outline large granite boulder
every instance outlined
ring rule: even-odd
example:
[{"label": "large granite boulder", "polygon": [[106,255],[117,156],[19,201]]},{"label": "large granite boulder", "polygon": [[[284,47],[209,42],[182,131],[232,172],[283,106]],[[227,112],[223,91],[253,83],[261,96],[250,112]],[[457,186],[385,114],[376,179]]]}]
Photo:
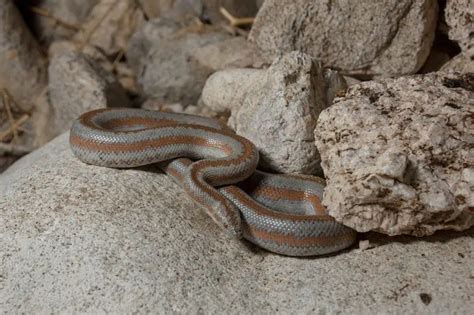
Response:
[{"label": "large granite boulder", "polygon": [[6,313],[289,313],[338,313],[343,312],[368,313],[467,313],[471,311],[473,265],[472,230],[464,233],[445,233],[421,241],[408,237],[391,238],[374,235],[362,236],[378,247],[365,250],[350,249],[332,256],[302,259],[278,256],[258,249],[245,242],[227,239],[204,212],[200,211],[179,187],[153,167],[119,170],[86,165],[74,158],[69,148],[67,135],[62,135],[47,145],[20,160],[0,176],[0,310]]}]

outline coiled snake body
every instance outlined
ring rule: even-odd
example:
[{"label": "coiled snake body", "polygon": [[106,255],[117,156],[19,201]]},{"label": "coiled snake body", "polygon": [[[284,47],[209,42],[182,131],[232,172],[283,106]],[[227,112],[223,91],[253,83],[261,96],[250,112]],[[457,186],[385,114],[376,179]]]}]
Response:
[{"label": "coiled snake body", "polygon": [[70,143],[73,153],[85,163],[106,167],[127,168],[156,163],[169,175],[231,236],[242,237],[257,245],[270,251],[289,256],[307,256],[325,254],[338,251],[351,245],[355,239],[355,231],[337,222],[326,213],[320,202],[324,186],[324,180],[311,176],[270,174],[255,170],[258,163],[258,151],[250,141],[237,135],[215,120],[197,116],[126,108],[128,109],[102,109],[85,113],[74,122],[70,134]]}]

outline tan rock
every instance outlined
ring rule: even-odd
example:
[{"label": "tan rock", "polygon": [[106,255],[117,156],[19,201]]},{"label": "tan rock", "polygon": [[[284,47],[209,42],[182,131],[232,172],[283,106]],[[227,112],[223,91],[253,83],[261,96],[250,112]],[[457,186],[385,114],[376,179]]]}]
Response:
[{"label": "tan rock", "polygon": [[0,88],[6,88],[19,106],[18,110],[29,111],[34,107],[34,100],[45,89],[47,82],[47,61],[35,39],[30,32],[24,22],[13,1],[9,0],[3,0],[0,6]]},{"label": "tan rock", "polygon": [[425,75],[411,76],[360,83],[350,88],[344,97],[336,99],[334,104],[320,114],[315,132],[316,144],[320,154],[327,182],[323,203],[337,220],[361,232],[373,230],[391,235],[408,234],[419,236],[429,235],[438,230],[448,229],[463,230],[474,226],[474,196],[471,192],[474,188],[474,128],[470,119],[474,105],[474,74],[444,73],[440,72]]},{"label": "tan rock", "polygon": [[429,53],[433,40],[437,17],[437,2],[433,0],[412,0],[352,1],[338,0],[334,1],[290,0],[266,0],[262,6],[257,16],[249,37],[257,46],[268,60],[272,60],[281,53],[298,50],[322,61],[324,66],[339,69],[346,75],[382,75],[389,76],[414,73],[423,65]]},{"label": "tan rock", "polygon": [[74,52],[70,52],[59,55],[52,59],[49,68],[49,97],[52,107],[54,113],[53,134],[57,135],[62,132],[69,130],[73,120],[83,113],[95,109],[109,107],[125,107],[129,105],[129,100],[125,92],[113,75],[103,69],[96,62],[85,55]]},{"label": "tan rock", "polygon": [[440,70],[441,71],[454,71],[468,73],[474,73],[474,55],[470,55],[470,57],[468,54],[460,53],[445,64],[443,66]]},{"label": "tan rock", "polygon": [[372,233],[362,237],[375,247],[361,251],[353,248],[329,257],[299,259],[271,254],[242,241],[228,239],[204,212],[200,210],[172,180],[152,166],[138,169],[119,170],[86,165],[73,157],[66,134],[19,161],[0,176],[0,256],[1,284],[0,305],[3,312],[12,313],[208,313],[216,314],[279,313],[331,314],[406,313],[466,314],[471,312],[474,269],[473,245],[474,229],[461,233],[439,233],[422,241],[407,237],[387,237]]},{"label": "tan rock", "polygon": [[446,0],[445,17],[446,22],[449,28],[448,32],[449,38],[457,42],[464,54],[470,57],[474,55],[474,2],[471,0]]}]

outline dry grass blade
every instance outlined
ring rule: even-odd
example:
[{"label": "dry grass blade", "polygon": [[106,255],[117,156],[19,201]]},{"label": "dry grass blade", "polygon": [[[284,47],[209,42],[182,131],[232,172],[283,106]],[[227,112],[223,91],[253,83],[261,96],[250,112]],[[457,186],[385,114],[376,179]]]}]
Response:
[{"label": "dry grass blade", "polygon": [[33,6],[28,7],[32,12],[36,14],[50,19],[56,23],[61,26],[72,30],[77,31],[81,29],[80,26],[67,22],[51,14],[48,10],[41,8]]},{"label": "dry grass blade", "polygon": [[237,27],[241,26],[252,25],[255,19],[254,17],[250,17],[240,18],[235,17],[227,11],[224,7],[220,7],[220,12],[229,22],[232,27]]},{"label": "dry grass blade", "polygon": [[18,142],[18,134],[17,130],[22,124],[28,120],[29,116],[25,113],[19,120],[15,121],[13,116],[12,109],[11,111],[12,106],[11,105],[15,103],[12,97],[7,89],[1,89],[0,92],[5,111],[10,125],[8,129],[0,133],[0,142],[4,140],[7,136],[13,135],[13,142]]},{"label": "dry grass blade", "polygon": [[16,139],[18,138],[17,131],[18,128],[29,119],[29,115],[25,114],[18,119],[19,120],[13,121],[8,129],[2,132],[0,132],[0,142],[2,141],[9,136],[13,134],[14,139]]}]

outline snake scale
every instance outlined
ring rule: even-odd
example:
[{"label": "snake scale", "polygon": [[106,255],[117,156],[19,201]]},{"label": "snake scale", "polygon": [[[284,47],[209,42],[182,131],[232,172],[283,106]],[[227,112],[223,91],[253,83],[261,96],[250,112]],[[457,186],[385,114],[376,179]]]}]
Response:
[{"label": "snake scale", "polygon": [[258,150],[250,141],[236,134],[214,119],[190,115],[134,109],[109,108],[91,111],[82,115],[73,123],[70,134],[70,145],[75,156],[85,163],[99,166],[117,168],[129,168],[155,163],[178,183],[194,201],[202,207],[213,220],[231,236],[245,239],[269,251],[290,256],[307,256],[327,254],[341,250],[351,245],[356,237],[355,231],[337,222],[327,214],[321,202],[325,182],[318,177],[299,175],[280,175],[267,173],[256,170],[259,157]]}]

